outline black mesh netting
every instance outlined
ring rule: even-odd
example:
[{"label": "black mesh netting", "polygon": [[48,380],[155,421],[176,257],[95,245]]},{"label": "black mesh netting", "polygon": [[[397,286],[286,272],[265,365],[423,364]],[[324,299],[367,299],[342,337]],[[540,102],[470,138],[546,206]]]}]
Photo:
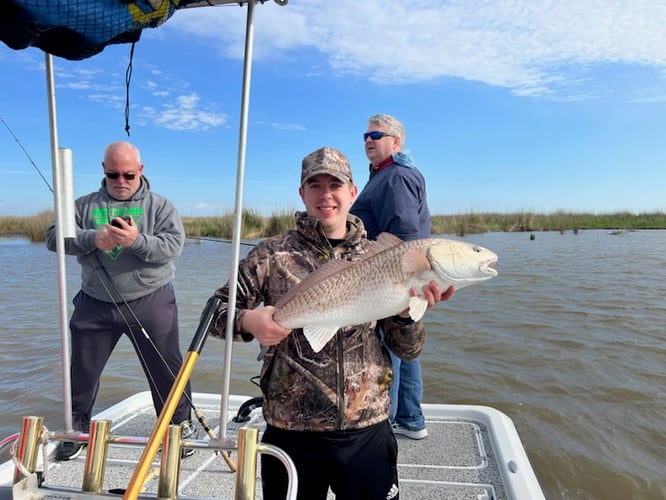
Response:
[{"label": "black mesh netting", "polygon": [[135,42],[139,40],[142,28],[156,27],[164,22],[179,8],[184,7],[188,0],[0,0],[0,40],[13,49],[23,49],[30,46],[35,46],[50,54],[73,60],[85,59],[101,51],[110,44]]}]

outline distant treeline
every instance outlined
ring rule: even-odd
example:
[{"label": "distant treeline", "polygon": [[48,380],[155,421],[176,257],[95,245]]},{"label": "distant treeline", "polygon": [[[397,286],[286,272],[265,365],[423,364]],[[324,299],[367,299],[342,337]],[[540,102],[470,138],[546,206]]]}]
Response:
[{"label": "distant treeline", "polygon": [[[472,212],[456,215],[435,215],[432,219],[432,233],[437,235],[448,234],[464,235],[488,232],[502,232],[575,231],[590,229],[625,230],[652,229],[666,229],[666,212],[632,214],[627,212],[597,214],[560,211],[548,214],[540,214],[528,212],[510,213],[488,213]],[[241,237],[245,239],[255,239],[267,237],[284,232],[294,226],[294,210],[275,213],[269,216],[263,216],[251,209],[243,210]],[[45,241],[45,231],[54,218],[53,211],[44,211],[32,216],[0,216],[0,235],[24,236],[35,242]],[[228,213],[218,216],[194,217],[183,217],[183,222],[188,238],[212,238],[231,239],[233,234],[233,213]]]}]

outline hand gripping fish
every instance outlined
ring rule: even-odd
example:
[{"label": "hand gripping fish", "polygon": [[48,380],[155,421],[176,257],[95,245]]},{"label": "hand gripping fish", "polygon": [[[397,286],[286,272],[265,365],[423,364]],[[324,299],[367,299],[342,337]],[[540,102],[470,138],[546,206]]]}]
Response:
[{"label": "hand gripping fish", "polygon": [[382,233],[366,253],[357,261],[332,260],[321,266],[288,291],[275,305],[276,309],[273,319],[283,327],[293,329],[302,328],[305,336],[315,352],[319,352],[340,328],[394,316],[408,308],[410,316],[415,321],[421,319],[427,308],[427,301],[422,295],[410,297],[409,290],[413,287],[422,294],[422,287],[435,280],[443,291],[453,284],[458,289],[487,280],[497,275],[497,271],[491,267],[497,260],[497,255],[488,249],[465,242],[447,239],[423,239],[404,242],[390,233]]}]

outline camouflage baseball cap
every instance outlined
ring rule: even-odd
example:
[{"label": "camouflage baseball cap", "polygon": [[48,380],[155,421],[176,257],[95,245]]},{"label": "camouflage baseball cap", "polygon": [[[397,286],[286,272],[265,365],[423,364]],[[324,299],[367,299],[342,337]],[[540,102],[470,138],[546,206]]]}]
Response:
[{"label": "camouflage baseball cap", "polygon": [[321,174],[329,174],[346,183],[353,184],[352,174],[349,161],[345,155],[339,151],[328,147],[323,147],[311,153],[305,157],[302,162],[301,185],[303,185],[307,180],[316,175]]}]

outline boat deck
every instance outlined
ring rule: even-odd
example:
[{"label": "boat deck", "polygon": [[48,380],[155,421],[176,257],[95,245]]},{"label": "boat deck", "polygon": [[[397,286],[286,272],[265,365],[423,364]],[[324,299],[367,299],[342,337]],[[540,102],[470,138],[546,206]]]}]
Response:
[{"label": "boat deck", "polygon": [[[424,405],[429,436],[419,442],[398,435],[400,490],[402,499],[469,499],[544,498],[512,423],[504,414],[487,407],[451,405]],[[218,498],[233,499],[236,477],[223,458],[208,446],[209,439],[200,428],[194,455],[181,461],[178,483],[178,498]],[[51,442],[48,447],[50,456],[45,480],[41,487],[26,494],[29,498],[78,498],[90,495],[82,492],[86,450],[74,461],[54,462],[52,456],[57,443]],[[97,420],[108,419],[112,421],[111,436],[150,436],[156,421],[149,393],[145,392],[133,396],[96,416]],[[102,495],[121,496],[130,481],[143,450],[142,446],[111,443],[108,448]],[[196,393],[192,396],[196,406],[204,415],[210,427],[219,435],[220,395]],[[252,410],[249,422],[238,424],[232,421],[241,403],[250,398],[234,396],[229,399],[229,416],[227,420],[227,438],[235,440],[239,426],[254,426],[262,429],[261,409]],[[139,495],[153,498],[157,496],[159,465],[159,453]],[[11,484],[11,462],[0,466],[0,484]],[[260,483],[256,483],[256,498],[262,498]],[[8,498],[6,488],[1,488],[0,499]],[[238,457],[236,450],[230,450],[234,463]],[[37,470],[44,468],[40,454]]]}]

